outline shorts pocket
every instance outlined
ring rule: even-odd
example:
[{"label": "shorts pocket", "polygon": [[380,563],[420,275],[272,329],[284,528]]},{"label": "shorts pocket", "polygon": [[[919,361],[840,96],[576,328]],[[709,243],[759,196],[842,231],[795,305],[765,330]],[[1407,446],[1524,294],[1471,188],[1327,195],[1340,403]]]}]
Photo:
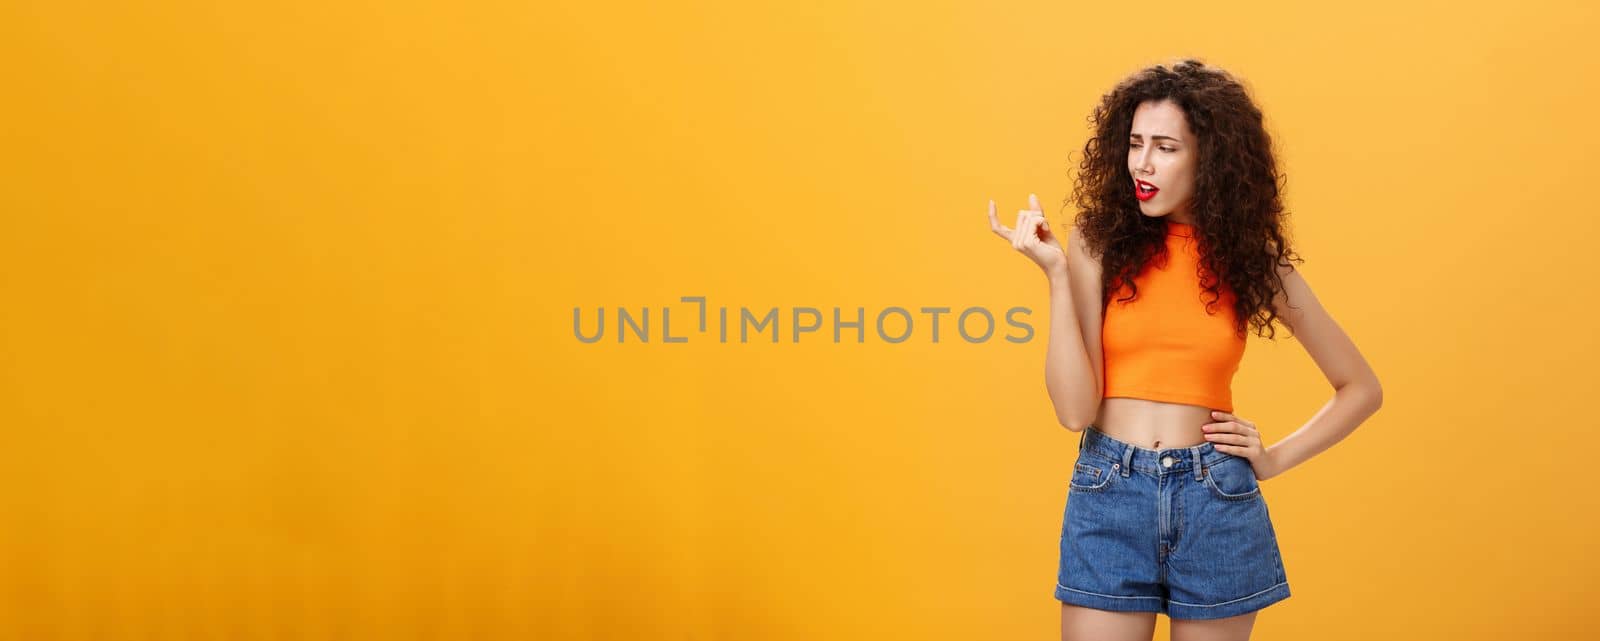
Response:
[{"label": "shorts pocket", "polygon": [[1231,456],[1208,466],[1204,479],[1212,494],[1219,499],[1231,501],[1241,501],[1254,499],[1260,496],[1261,489],[1249,459],[1235,456]]},{"label": "shorts pocket", "polygon": [[1087,492],[1101,491],[1108,486],[1114,477],[1120,470],[1120,464],[1089,457],[1081,457],[1074,465],[1074,471],[1069,482],[1070,489],[1074,491]]}]

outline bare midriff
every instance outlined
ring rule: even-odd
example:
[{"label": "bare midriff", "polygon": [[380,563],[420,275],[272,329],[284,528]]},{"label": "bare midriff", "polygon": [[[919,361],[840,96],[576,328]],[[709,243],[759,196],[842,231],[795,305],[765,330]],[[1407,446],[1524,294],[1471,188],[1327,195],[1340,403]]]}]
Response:
[{"label": "bare midriff", "polygon": [[1109,436],[1136,446],[1152,449],[1189,447],[1205,443],[1203,425],[1219,421],[1212,417],[1210,408],[1195,405],[1181,404],[1126,397],[1103,398],[1094,427]]}]

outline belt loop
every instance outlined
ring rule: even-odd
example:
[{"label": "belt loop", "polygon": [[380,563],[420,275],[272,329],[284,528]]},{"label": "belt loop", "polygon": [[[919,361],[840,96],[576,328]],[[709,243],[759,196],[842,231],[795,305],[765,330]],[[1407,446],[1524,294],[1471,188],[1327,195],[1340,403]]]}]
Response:
[{"label": "belt loop", "polygon": [[1088,429],[1086,428],[1080,432],[1079,450],[1082,451],[1087,435]]},{"label": "belt loop", "polygon": [[1194,466],[1195,480],[1198,481],[1202,479],[1203,470],[1202,466],[1203,462],[1203,456],[1201,452],[1201,446],[1195,446],[1190,448],[1193,458],[1192,462]]},{"label": "belt loop", "polygon": [[1125,446],[1122,458],[1122,468],[1121,472],[1124,477],[1129,477],[1131,472],[1131,460],[1133,456],[1135,446],[1129,444]]}]

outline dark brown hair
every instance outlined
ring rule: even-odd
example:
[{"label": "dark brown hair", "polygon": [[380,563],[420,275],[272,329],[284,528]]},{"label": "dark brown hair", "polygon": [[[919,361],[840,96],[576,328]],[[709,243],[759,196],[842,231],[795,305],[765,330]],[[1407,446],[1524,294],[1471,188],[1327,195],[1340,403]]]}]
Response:
[{"label": "dark brown hair", "polygon": [[1303,261],[1290,248],[1283,230],[1286,215],[1279,195],[1284,176],[1278,171],[1262,115],[1242,84],[1226,71],[1191,58],[1170,65],[1155,65],[1133,73],[1104,95],[1088,119],[1095,132],[1085,145],[1070,201],[1080,209],[1075,221],[1092,254],[1102,257],[1103,307],[1125,284],[1132,292],[1124,301],[1138,297],[1134,277],[1165,252],[1166,220],[1142,215],[1132,189],[1128,164],[1129,136],[1135,110],[1143,102],[1169,100],[1181,109],[1197,141],[1197,161],[1193,202],[1194,232],[1201,258],[1198,276],[1207,295],[1207,312],[1221,298],[1224,285],[1234,294],[1235,331],[1242,336],[1252,325],[1260,336],[1274,337],[1273,321],[1278,318],[1271,301],[1284,287],[1276,266]]}]

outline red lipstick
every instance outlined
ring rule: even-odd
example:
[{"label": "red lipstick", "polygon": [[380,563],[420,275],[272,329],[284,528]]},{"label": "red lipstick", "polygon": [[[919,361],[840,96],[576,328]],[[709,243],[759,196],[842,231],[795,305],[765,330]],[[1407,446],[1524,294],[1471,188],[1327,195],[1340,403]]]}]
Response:
[{"label": "red lipstick", "polygon": [[1136,184],[1135,193],[1136,198],[1141,201],[1147,201],[1154,197],[1160,189],[1149,182],[1135,179]]}]

